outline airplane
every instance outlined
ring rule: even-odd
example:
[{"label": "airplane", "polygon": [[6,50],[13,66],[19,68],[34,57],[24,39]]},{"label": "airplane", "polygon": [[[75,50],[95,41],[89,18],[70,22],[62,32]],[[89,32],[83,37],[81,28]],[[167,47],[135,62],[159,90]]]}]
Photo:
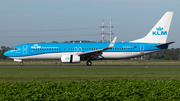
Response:
[{"label": "airplane", "polygon": [[171,22],[173,14],[173,12],[166,12],[163,16],[156,24],[146,36],[142,38],[128,42],[116,42],[117,37],[114,38],[112,42],[107,42],[101,43],[103,42],[85,43],[35,43],[23,44],[12,47],[12,49],[5,52],[4,55],[12,59],[14,59],[14,61],[20,62],[21,67],[23,64],[23,60],[33,60],[54,59],[61,60],[62,63],[80,63],[81,60],[87,60],[86,64],[87,66],[91,66],[92,64],[91,60],[100,60],[107,59],[105,60],[122,59],[131,58],[145,55],[160,51],[168,48],[168,46],[175,42],[166,42]]}]

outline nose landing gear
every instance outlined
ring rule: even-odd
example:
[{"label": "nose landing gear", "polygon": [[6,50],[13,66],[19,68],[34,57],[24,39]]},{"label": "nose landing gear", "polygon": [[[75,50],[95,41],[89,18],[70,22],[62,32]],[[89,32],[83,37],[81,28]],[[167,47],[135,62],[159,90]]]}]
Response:
[{"label": "nose landing gear", "polygon": [[86,62],[87,66],[91,66],[92,64],[93,63],[89,60]]}]

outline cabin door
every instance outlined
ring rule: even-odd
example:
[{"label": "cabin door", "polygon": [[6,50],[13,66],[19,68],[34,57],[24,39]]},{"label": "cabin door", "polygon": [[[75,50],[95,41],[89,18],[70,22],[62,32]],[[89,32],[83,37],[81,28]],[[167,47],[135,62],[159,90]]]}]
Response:
[{"label": "cabin door", "polygon": [[140,53],[143,54],[144,54],[144,45],[142,43],[140,46]]},{"label": "cabin door", "polygon": [[23,47],[23,54],[27,54],[27,47],[29,46],[25,45]]}]

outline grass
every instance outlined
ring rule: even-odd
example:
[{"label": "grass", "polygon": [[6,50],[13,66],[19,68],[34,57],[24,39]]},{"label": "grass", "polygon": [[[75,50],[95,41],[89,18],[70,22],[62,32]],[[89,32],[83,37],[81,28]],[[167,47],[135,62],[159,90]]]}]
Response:
[{"label": "grass", "polygon": [[[117,68],[104,68],[103,65],[120,65],[124,66],[131,65],[145,65],[145,67],[151,65],[157,65],[157,67],[161,65],[180,65],[180,61],[176,61],[148,60],[114,60],[92,61],[94,65],[101,65],[103,68],[63,68],[63,66],[60,68],[50,67],[53,65],[85,65],[85,61],[83,61],[79,64],[63,64],[59,61],[53,60],[33,61],[35,60],[31,61],[24,61],[24,65],[49,65],[49,67],[40,67],[33,66],[33,68],[20,67],[14,68],[13,66],[8,68],[2,67],[0,69],[0,89],[1,93],[0,96],[0,100],[84,100],[88,101],[97,100],[155,100],[178,100],[180,95],[179,90],[180,72],[180,68]],[[19,63],[12,60],[0,60],[0,65],[19,65]]]},{"label": "grass", "polygon": [[[103,61],[99,60],[95,60],[91,62],[94,63],[91,65],[144,65],[148,66],[153,65],[180,65],[180,61],[178,60],[101,60]],[[22,62],[25,64],[23,65],[86,65],[86,61],[81,61],[81,63],[72,63],[74,64],[66,63],[61,63],[60,60],[34,60],[30,61],[32,60],[26,60]],[[0,65],[20,65],[20,63],[19,62],[15,62],[12,60],[0,60]]]},{"label": "grass", "polygon": [[[14,68],[13,66],[7,68],[2,66],[0,69],[0,100],[71,100],[84,100],[88,101],[97,100],[149,100],[178,100],[180,97],[179,89],[180,73],[180,68],[145,68],[151,65],[157,65],[157,67],[160,65],[180,65],[180,61],[167,61],[157,60],[159,61],[151,60],[114,60],[92,61],[94,65],[101,65],[102,68],[63,68],[63,66],[60,68],[50,67],[53,65],[85,65],[85,61],[83,61],[79,64],[63,64],[59,61],[53,60],[44,60],[42,61],[24,61],[24,65],[49,65],[49,67],[39,67],[33,66],[33,68],[20,67]],[[144,68],[118,68],[118,66],[115,68],[107,68],[103,67],[105,65],[120,65],[124,66],[131,65],[145,65]],[[19,63],[11,60],[0,60],[0,65],[19,65]]]},{"label": "grass", "polygon": [[175,79],[180,80],[180,68],[52,68],[48,67],[50,68],[0,68],[0,82],[19,82],[24,81],[22,82],[31,81],[47,81],[60,82],[75,81],[94,80],[99,80],[104,79],[109,80],[114,79],[118,80],[125,79],[138,79],[142,80],[159,79]]},{"label": "grass", "polygon": [[0,100],[3,101],[30,101],[28,100],[37,101],[47,101],[51,100],[56,101],[179,101],[180,97],[180,81],[178,80],[146,80],[148,81],[142,80],[130,80],[125,79],[121,80],[103,80],[87,81],[89,80],[84,81],[74,82],[75,81],[69,82],[33,82],[20,82],[10,83],[8,82],[4,83],[0,83]]}]

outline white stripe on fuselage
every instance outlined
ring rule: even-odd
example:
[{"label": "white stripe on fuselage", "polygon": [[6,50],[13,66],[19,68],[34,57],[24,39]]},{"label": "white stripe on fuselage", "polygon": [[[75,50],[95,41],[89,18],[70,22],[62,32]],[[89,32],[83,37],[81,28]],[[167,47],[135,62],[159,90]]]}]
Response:
[{"label": "white stripe on fuselage", "polygon": [[[159,51],[161,50],[154,50],[152,51],[136,52],[103,52],[102,57],[101,55],[102,59],[117,59],[130,58],[144,55]],[[60,60],[61,56],[62,55],[66,54],[70,54],[74,55],[72,54],[77,54],[77,52],[68,52],[64,53],[60,52],[62,53],[50,53],[35,55],[28,56],[18,57],[9,57],[13,59],[27,60],[30,59],[28,60],[41,59],[55,59]],[[97,58],[91,58],[92,60],[95,59],[99,59]]]}]

